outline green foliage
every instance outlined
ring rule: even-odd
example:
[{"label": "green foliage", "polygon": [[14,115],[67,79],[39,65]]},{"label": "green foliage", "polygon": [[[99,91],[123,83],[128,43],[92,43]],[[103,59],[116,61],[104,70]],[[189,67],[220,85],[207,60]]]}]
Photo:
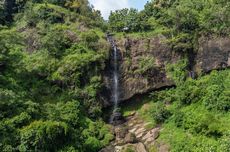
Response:
[{"label": "green foliage", "polygon": [[135,147],[131,146],[133,145],[129,145],[123,149],[122,152],[135,152]]},{"label": "green foliage", "polygon": [[149,28],[148,24],[146,24],[147,22],[148,21],[142,20],[146,18],[145,14],[141,13],[137,13],[139,12],[137,10],[132,8],[131,9],[127,9],[127,8],[125,9],[118,10],[116,11],[111,13],[109,17],[109,27],[111,30],[119,32],[124,31],[128,32],[129,31],[138,31],[145,30]]},{"label": "green foliage", "polygon": [[47,50],[49,54],[50,55],[54,57],[58,58],[62,57],[65,52],[65,50],[69,48],[71,45],[72,44],[70,39],[69,38],[65,33],[65,30],[61,29],[61,30],[54,28],[55,29],[50,29],[49,31],[41,40],[42,49]]},{"label": "green foliage", "polygon": [[[171,148],[170,150],[173,152],[182,151],[190,152],[205,151],[218,151],[219,144],[215,139],[209,138],[204,136],[187,134],[182,130],[178,128],[174,127],[174,125],[172,124],[167,124],[166,126],[165,124],[165,129],[162,133],[160,138],[165,141],[170,142]],[[221,150],[219,150],[219,152],[221,152]],[[170,133],[170,137],[169,135]]]},{"label": "green foliage", "polygon": [[134,71],[134,73],[143,74],[147,72],[153,68],[154,66],[155,68],[155,61],[154,57],[148,56],[142,56],[139,60],[138,64],[138,68]]},{"label": "green foliage", "polygon": [[1,46],[0,55],[0,68],[2,67],[4,70],[4,67],[8,67],[9,68],[15,65],[12,64],[15,64],[14,60],[20,60],[22,55],[22,51],[21,51],[23,47],[22,46],[23,42],[23,38],[16,32],[17,31],[13,29],[11,30],[1,30],[0,33],[0,48]]},{"label": "green foliage", "polygon": [[227,134],[222,137],[220,141],[220,146],[221,144],[220,149],[220,150],[225,151],[229,151],[230,150],[230,146],[229,139],[230,137],[228,132]]},{"label": "green foliage", "polygon": [[[230,124],[229,101],[229,96],[228,92],[230,85],[229,69],[221,71],[214,71],[207,75],[201,76],[195,80],[191,79],[184,80],[174,88],[153,92],[150,97],[142,99],[142,102],[134,102],[130,105],[126,105],[122,110],[125,115],[132,112],[137,112],[140,117],[148,123],[153,124],[149,127],[153,127],[160,123],[161,129],[160,135],[156,142],[167,144],[170,148],[170,151],[176,152],[181,151],[191,152],[204,151],[209,151],[222,152],[229,151],[229,130]],[[151,150],[156,151],[156,147],[152,147]]]},{"label": "green foliage", "polygon": [[[109,19],[109,26],[110,30],[118,32],[129,32],[129,37],[136,37],[141,38],[146,37],[151,38],[157,35],[164,35],[167,39],[167,44],[171,46],[172,50],[184,54],[194,53],[198,50],[197,46],[199,37],[202,35],[207,36],[229,36],[230,24],[230,16],[229,18],[230,10],[230,3],[228,2],[225,3],[221,0],[172,0],[168,1],[158,0],[154,0],[147,3],[143,11],[132,13],[133,9],[128,10],[128,9],[119,10],[111,13]],[[124,27],[128,27],[128,30],[124,30]]]},{"label": "green foliage", "polygon": [[177,35],[178,36],[173,37],[170,39],[168,41],[169,44],[172,45],[172,49],[179,52],[181,51],[184,52],[188,52],[194,49],[193,48],[194,43],[192,39],[193,39],[191,35],[187,33],[181,33]]},{"label": "green foliage", "polygon": [[57,23],[64,23],[64,22],[69,20],[72,14],[71,12],[64,8],[56,5],[50,4],[36,4],[29,2],[28,2],[26,6],[26,7],[25,11],[16,15],[16,19],[18,23],[23,24],[24,24],[27,26],[36,27],[37,24],[41,22],[50,23],[52,24]]},{"label": "green foliage", "polygon": [[[214,109],[222,111],[229,111],[230,107],[229,103],[230,99],[229,97],[229,93],[230,83],[229,85],[230,74],[226,71],[221,75],[214,71],[213,73],[212,71],[210,78],[208,79],[203,79],[205,80],[200,83],[204,85],[202,86],[206,86],[206,90],[202,95],[203,95],[202,99],[201,99],[206,107],[209,109]],[[211,82],[211,84],[207,85],[207,82]],[[206,85],[205,84],[206,82]]]},{"label": "green foliage", "polygon": [[[74,86],[80,86],[85,84],[85,81],[81,79],[83,76],[84,74],[84,79],[87,81],[91,75],[93,73],[97,75],[100,69],[101,68],[95,67],[99,64],[102,64],[102,62],[104,58],[104,56],[100,54],[98,54],[94,51],[88,49],[84,47],[74,45],[71,49],[70,51],[76,52],[65,56],[62,61],[59,67],[56,72],[52,76],[54,80],[60,80],[65,84],[71,85]],[[88,71],[92,71],[92,73],[87,73]]]},{"label": "green foliage", "polygon": [[182,59],[184,60],[181,60],[174,64],[168,64],[166,68],[167,74],[168,74],[170,78],[174,80],[176,84],[180,84],[183,83],[186,77],[186,72],[188,61],[186,59]]},{"label": "green foliage", "polygon": [[[176,112],[173,118],[175,121],[176,126],[184,129],[194,134],[202,134],[208,136],[216,137],[217,138],[223,135],[223,134],[227,129],[228,125],[222,120],[217,116],[216,116],[211,112],[207,111],[204,107],[198,107],[196,103],[195,105],[189,106],[191,107],[183,108],[181,112]],[[198,115],[198,114],[202,114],[203,115]]]},{"label": "green foliage", "polygon": [[19,146],[19,150],[22,151],[28,151],[33,150],[38,151],[43,150],[48,151],[58,149],[59,146],[61,146],[67,137],[68,132],[69,132],[66,124],[64,123],[54,122],[48,121],[44,122],[40,121],[36,121],[32,123],[29,126],[24,128],[20,131],[21,135],[21,145]]},{"label": "green foliage", "polygon": [[158,103],[153,106],[155,107],[152,107],[152,111],[151,109],[150,113],[157,124],[162,123],[167,119],[169,118],[171,114],[170,113],[166,108],[164,103],[158,102]]},{"label": "green foliage", "polygon": [[97,138],[93,137],[89,137],[86,141],[85,144],[87,151],[89,151],[96,152],[99,148],[100,150],[101,145],[99,140]]},{"label": "green foliage", "polygon": [[0,23],[3,24],[4,22],[4,16],[5,18],[4,13],[4,5],[3,7],[4,4],[2,0],[0,3]]},{"label": "green foliage", "polygon": [[[12,23],[10,27],[4,26],[0,26],[0,151],[6,152],[15,151],[65,151],[83,152],[93,147],[93,151],[97,151],[108,144],[113,138],[109,126],[105,125],[100,119],[102,106],[98,98],[98,94],[101,90],[102,86],[101,72],[105,66],[105,61],[108,56],[109,48],[104,37],[102,30],[98,28],[104,24],[99,12],[92,9],[87,0],[73,1],[47,0],[32,0],[28,1],[20,0],[12,1],[17,9],[13,7],[7,10],[11,14],[6,14],[6,8],[0,1],[0,24],[8,25]],[[7,15],[14,16],[15,23],[11,18],[6,19]]]},{"label": "green foliage", "polygon": [[[78,152],[89,151],[98,151],[113,139],[109,126],[101,120],[102,106],[98,98],[100,92],[102,88],[102,75],[109,52],[109,47],[104,37],[102,30],[106,31],[107,27],[99,12],[93,9],[87,0],[11,0],[0,1],[0,138],[0,151],[6,152],[15,151],[74,151]],[[189,79],[185,81],[187,64],[187,60],[183,60],[173,65],[169,65],[167,69],[169,76],[177,83],[177,88],[155,93],[152,97],[153,102],[139,111],[144,118],[154,124],[161,123],[164,129],[159,138],[170,144],[172,151],[229,151],[229,131],[230,89],[229,70],[214,72],[207,76],[201,77],[196,80]],[[143,32],[139,34],[131,34],[135,37],[142,36],[152,36],[158,34],[162,34],[166,36],[173,49],[179,52],[187,53],[194,51],[197,35],[210,33],[222,36],[229,32],[229,11],[230,3],[223,0],[174,0],[168,1],[156,0],[147,3],[144,10],[140,12],[134,9],[125,9],[111,13],[109,20],[109,28],[114,31],[123,31],[124,26],[128,28],[127,32]],[[155,59],[151,57],[142,57],[139,62],[136,72],[140,74],[145,74],[155,66]],[[134,106],[140,108],[140,104]]]},{"label": "green foliage", "polygon": [[97,48],[97,44],[100,38],[95,31],[87,31],[89,32],[85,32],[81,34],[81,38],[85,44],[86,45],[90,46],[89,47],[89,48],[96,49]]},{"label": "green foliage", "polygon": [[204,77],[203,78],[196,81],[192,80],[191,79],[187,81],[182,85],[181,84],[178,88],[177,94],[178,93],[177,99],[183,104],[189,104],[193,102],[194,103],[200,101],[209,109],[214,109],[222,111],[228,111],[229,109],[229,99],[228,95],[229,85],[229,75],[228,71],[225,71],[220,74],[219,74],[215,71],[210,74],[210,76]]},{"label": "green foliage", "polygon": [[[196,80],[189,79],[183,82],[178,84],[177,88],[166,91],[162,91],[153,94],[154,101],[164,101],[166,104],[171,103],[171,105],[168,105],[166,109],[171,113],[171,117],[170,117],[164,122],[163,127],[164,128],[159,140],[162,140],[170,145],[172,151],[225,151],[229,148],[227,143],[229,128],[229,97],[228,93],[229,87],[229,70],[225,70],[223,71],[214,71],[209,75],[201,77]],[[153,111],[154,114],[161,109],[163,109],[164,105],[161,107],[152,106],[149,111]],[[155,116],[161,116],[160,114]]]},{"label": "green foliage", "polygon": [[56,105],[52,104],[46,104],[45,107],[47,107],[45,113],[48,120],[64,122],[74,127],[75,127],[79,126],[80,122],[79,121],[79,111],[80,113],[79,106],[79,102],[75,101],[69,101],[71,102],[63,103],[57,103]]},{"label": "green foliage", "polygon": [[113,139],[113,135],[110,133],[110,129],[101,121],[99,121],[95,123],[93,122],[89,122],[89,128],[88,128],[83,131],[83,135],[85,139],[86,138],[84,145],[87,152],[88,151],[97,152],[98,150],[104,146],[105,146]]}]

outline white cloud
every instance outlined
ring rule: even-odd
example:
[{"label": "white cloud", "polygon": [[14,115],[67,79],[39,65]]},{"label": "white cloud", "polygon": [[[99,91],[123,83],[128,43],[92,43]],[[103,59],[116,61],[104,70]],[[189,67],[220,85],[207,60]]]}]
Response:
[{"label": "white cloud", "polygon": [[102,15],[105,18],[103,19],[108,19],[110,12],[111,11],[113,11],[119,9],[126,8],[130,8],[130,6],[128,0],[89,0],[89,1],[95,8],[96,9],[101,11]]}]

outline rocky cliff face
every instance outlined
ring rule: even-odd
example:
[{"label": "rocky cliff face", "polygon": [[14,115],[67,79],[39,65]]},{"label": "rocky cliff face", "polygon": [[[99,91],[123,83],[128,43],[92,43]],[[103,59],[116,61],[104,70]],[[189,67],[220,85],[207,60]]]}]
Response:
[{"label": "rocky cliff face", "polygon": [[209,38],[201,37],[199,40],[199,48],[195,59],[195,63],[194,70],[197,72],[208,72],[215,69],[222,69],[230,66],[230,39],[229,37],[221,38]]},{"label": "rocky cliff face", "polygon": [[120,89],[121,91],[120,96],[120,100],[126,100],[137,94],[142,94],[148,92],[152,90],[161,88],[162,87],[171,86],[174,84],[173,81],[168,78],[166,72],[166,63],[173,63],[180,59],[180,55],[170,50],[172,50],[166,42],[166,38],[162,36],[159,36],[151,39],[127,39],[123,41],[118,42],[118,46],[122,56],[122,60],[120,62]]},{"label": "rocky cliff face", "polygon": [[[163,36],[157,36],[152,38],[126,38],[121,40],[117,40],[117,45],[119,49],[120,54],[119,61],[119,70],[120,74],[119,78],[120,86],[120,100],[124,101],[129,99],[136,95],[147,93],[147,92],[165,87],[173,86],[174,82],[168,77],[166,70],[166,65],[175,63],[181,59],[187,57],[184,53],[173,51],[169,44],[167,43],[167,39]],[[225,68],[230,66],[230,38],[210,38],[200,37],[198,45],[198,50],[194,51],[192,67],[189,68],[195,72],[195,73],[208,72],[214,69],[220,69]],[[111,90],[111,85],[109,77],[109,73],[108,71],[105,77],[107,87],[107,91]]]}]

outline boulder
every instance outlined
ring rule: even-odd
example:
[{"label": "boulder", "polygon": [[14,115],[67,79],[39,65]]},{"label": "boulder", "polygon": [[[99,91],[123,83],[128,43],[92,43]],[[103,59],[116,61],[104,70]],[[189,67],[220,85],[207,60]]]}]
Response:
[{"label": "boulder", "polygon": [[127,135],[126,133],[125,140],[124,138],[125,143],[135,143],[137,141],[136,138],[135,134],[133,133],[128,133]]},{"label": "boulder", "polygon": [[125,120],[121,113],[118,111],[116,111],[112,113],[112,114],[110,122],[111,120],[111,124],[115,125],[113,126],[119,125],[125,122]]},{"label": "boulder", "polygon": [[115,147],[111,145],[108,146],[100,150],[99,152],[114,152],[115,151]]},{"label": "boulder", "polygon": [[139,142],[141,143],[136,144],[136,148],[137,152],[147,152],[143,143]]},{"label": "boulder", "polygon": [[116,126],[114,130],[116,138],[115,140],[115,144],[118,145],[124,145],[126,143],[124,139],[125,139],[125,138],[128,133],[128,128],[123,125],[119,125],[121,126]]}]

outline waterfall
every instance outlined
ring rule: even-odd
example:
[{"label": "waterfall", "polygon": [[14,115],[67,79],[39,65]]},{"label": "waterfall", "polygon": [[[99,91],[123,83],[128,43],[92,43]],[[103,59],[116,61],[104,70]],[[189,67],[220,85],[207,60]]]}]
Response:
[{"label": "waterfall", "polygon": [[119,105],[119,74],[118,55],[118,50],[114,40],[113,40],[111,36],[106,36],[108,37],[108,41],[110,42],[112,46],[113,52],[112,57],[113,55],[112,62],[113,69],[112,76],[112,98],[113,106],[113,110],[112,114],[110,118],[110,123],[115,125],[120,123],[124,120],[122,120],[122,116],[119,110],[118,103]]},{"label": "waterfall", "polygon": [[119,91],[118,86],[118,61],[117,56],[118,56],[117,52],[117,48],[114,44],[113,46],[113,51],[114,49],[113,53],[114,59],[113,63],[114,63],[113,78],[113,95],[114,109],[115,111],[118,107]]}]

